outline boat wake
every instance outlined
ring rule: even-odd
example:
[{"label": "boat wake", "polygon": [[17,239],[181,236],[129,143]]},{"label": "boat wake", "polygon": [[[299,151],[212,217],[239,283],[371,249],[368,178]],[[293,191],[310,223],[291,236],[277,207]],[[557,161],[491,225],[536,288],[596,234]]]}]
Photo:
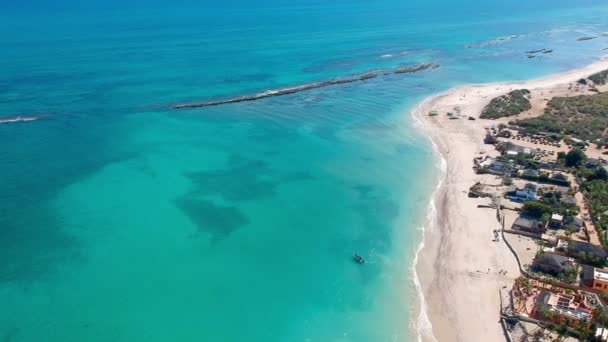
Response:
[{"label": "boat wake", "polygon": [[374,70],[366,72],[362,74],[313,83],[290,87],[283,88],[276,90],[269,90],[256,94],[237,97],[220,100],[186,104],[179,104],[172,106],[172,109],[181,109],[207,107],[250,101],[254,101],[266,98],[291,94],[330,86],[346,84],[356,82],[366,81],[380,76],[398,74],[405,74],[419,72],[424,70],[437,68],[439,65],[431,63],[408,67],[401,67],[390,70]]},{"label": "boat wake", "polygon": [[39,120],[42,117],[38,116],[24,116],[18,115],[20,116],[15,116],[3,118],[0,118],[0,124],[7,124],[23,122],[27,122]]}]

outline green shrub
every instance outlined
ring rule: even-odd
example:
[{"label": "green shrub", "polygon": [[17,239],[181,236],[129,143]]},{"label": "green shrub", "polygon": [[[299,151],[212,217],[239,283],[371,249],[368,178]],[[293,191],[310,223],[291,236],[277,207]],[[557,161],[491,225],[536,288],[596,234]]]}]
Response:
[{"label": "green shrub", "polygon": [[537,131],[563,135],[567,135],[584,140],[596,141],[599,140],[601,144],[606,140],[605,129],[608,125],[608,92],[589,95],[582,95],[571,97],[555,97],[549,101],[543,115],[534,118],[519,120],[516,123],[522,132]]},{"label": "green shrub", "polygon": [[604,70],[604,71],[599,72],[592,75],[587,78],[592,81],[596,84],[603,85],[607,83],[608,81],[608,70]]},{"label": "green shrub", "polygon": [[565,165],[568,167],[574,167],[579,166],[585,159],[586,161],[586,156],[585,154],[581,149],[577,148],[572,148],[565,156]]},{"label": "green shrub", "polygon": [[608,215],[604,214],[608,209],[608,182],[601,179],[588,180],[581,185],[581,189],[584,193],[586,202],[592,216],[601,241],[606,244],[604,231],[607,226],[608,228]]},{"label": "green shrub", "polygon": [[542,218],[544,216],[543,215],[547,214],[551,215],[554,211],[552,207],[548,205],[541,203],[537,201],[529,201],[524,204],[522,208],[522,211],[527,214],[538,218]]},{"label": "green shrub", "polygon": [[479,118],[488,119],[493,119],[511,116],[519,114],[531,108],[530,97],[530,91],[526,89],[518,89],[510,92],[504,95],[492,99],[488,105],[483,110]]}]

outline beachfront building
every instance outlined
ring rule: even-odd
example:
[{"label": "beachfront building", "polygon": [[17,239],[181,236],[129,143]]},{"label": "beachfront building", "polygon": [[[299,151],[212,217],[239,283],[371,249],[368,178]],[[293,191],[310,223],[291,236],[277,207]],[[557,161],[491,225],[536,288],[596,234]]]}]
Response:
[{"label": "beachfront building", "polygon": [[532,183],[526,183],[523,189],[517,189],[516,193],[516,197],[523,199],[524,201],[528,201],[537,200],[538,198],[538,186]]},{"label": "beachfront building", "polygon": [[477,172],[481,174],[485,173],[497,175],[502,176],[511,174],[513,170],[513,165],[509,163],[494,159],[495,158],[487,158],[482,162],[480,163]]},{"label": "beachfront building", "polygon": [[518,188],[514,187],[510,188],[508,193],[506,197],[514,201],[521,202],[533,201],[538,199],[538,186],[532,183],[528,183],[522,188]]},{"label": "beachfront building", "polygon": [[533,312],[533,316],[540,320],[549,321],[555,324],[566,324],[572,327],[576,327],[580,321],[584,321],[589,322],[592,317],[592,306],[587,303],[584,297],[579,294],[553,293],[544,289],[538,297],[537,304]]},{"label": "beachfront building", "polygon": [[567,273],[576,272],[576,266],[574,263],[573,259],[567,257],[562,255],[550,252],[542,252],[537,255],[533,262],[532,267],[533,271],[540,272],[550,274],[556,276]]},{"label": "beachfront building", "polygon": [[512,229],[525,232],[531,233],[541,236],[544,231],[544,226],[541,221],[530,216],[522,215],[516,219],[512,226]]},{"label": "beachfront building", "polygon": [[532,155],[532,150],[529,148],[523,146],[517,145],[511,142],[503,142],[496,148],[504,155],[512,157],[516,157],[521,154],[521,155],[528,156]]},{"label": "beachfront building", "polygon": [[527,169],[523,170],[519,170],[518,174],[521,178],[534,179],[538,179],[540,175],[538,171],[534,169]]},{"label": "beachfront building", "polygon": [[608,293],[608,269],[601,269],[590,266],[584,266],[583,269],[583,275],[582,282],[583,280],[583,285],[600,291]]},{"label": "beachfront building", "polygon": [[592,257],[598,260],[606,261],[608,257],[608,253],[604,247],[581,241],[571,240],[568,246],[568,254],[574,256],[583,254],[589,257]]}]

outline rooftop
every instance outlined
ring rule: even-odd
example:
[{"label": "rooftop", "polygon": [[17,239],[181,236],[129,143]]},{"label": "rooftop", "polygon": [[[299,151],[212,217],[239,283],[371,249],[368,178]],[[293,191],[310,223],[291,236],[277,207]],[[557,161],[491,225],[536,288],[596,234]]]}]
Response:
[{"label": "rooftop", "polygon": [[559,214],[555,213],[553,215],[552,213],[551,220],[559,221],[562,221],[563,220],[563,216]]},{"label": "rooftop", "polygon": [[587,319],[590,315],[590,310],[584,307],[584,303],[581,308],[581,303],[577,303],[575,296],[566,294],[557,294],[546,291],[541,295],[541,302],[552,310],[556,311],[560,314],[569,316],[578,319]]},{"label": "rooftop", "polygon": [[568,180],[568,176],[564,174],[559,172],[552,173],[550,177],[553,179],[564,180]]},{"label": "rooftop", "polygon": [[608,257],[608,253],[602,246],[594,245],[587,242],[571,240],[569,244],[569,249],[578,253],[584,252],[590,254],[594,255],[601,258],[605,258]]},{"label": "rooftop", "polygon": [[526,216],[519,216],[515,221],[513,225],[530,228],[537,228],[540,222],[539,220]]},{"label": "rooftop", "polygon": [[608,270],[603,269],[599,269],[595,268],[594,271],[594,278],[597,280],[608,281]]},{"label": "rooftop", "polygon": [[537,177],[539,176],[539,172],[537,170],[531,169],[526,169],[522,171],[521,170],[521,174],[524,176],[531,177]]},{"label": "rooftop", "polygon": [[554,253],[550,252],[546,252],[537,256],[534,261],[534,266],[544,265],[556,268],[563,272],[569,271],[575,269],[572,259],[559,254]]},{"label": "rooftop", "polygon": [[576,198],[572,197],[562,197],[560,200],[561,202],[573,205],[576,205],[577,203],[577,202]]}]

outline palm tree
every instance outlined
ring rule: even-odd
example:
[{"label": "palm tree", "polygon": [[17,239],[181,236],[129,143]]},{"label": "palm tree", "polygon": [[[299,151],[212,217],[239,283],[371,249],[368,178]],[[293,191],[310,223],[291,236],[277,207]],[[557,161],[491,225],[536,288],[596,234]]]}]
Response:
[{"label": "palm tree", "polygon": [[580,339],[582,340],[586,340],[589,336],[588,337],[589,333],[588,321],[586,319],[582,319],[578,321],[576,328],[576,330],[579,334]]},{"label": "palm tree", "polygon": [[540,342],[544,339],[545,335],[545,329],[547,329],[543,326],[539,326],[534,332],[532,336],[534,341]]},{"label": "palm tree", "polygon": [[596,319],[599,324],[603,326],[607,326],[608,324],[608,311],[603,307],[598,307],[598,312],[596,317],[598,317]]},{"label": "palm tree", "polygon": [[565,338],[568,332],[568,325],[569,319],[566,319],[564,323],[559,325],[557,329],[558,336],[556,339],[556,341],[563,341]]}]

